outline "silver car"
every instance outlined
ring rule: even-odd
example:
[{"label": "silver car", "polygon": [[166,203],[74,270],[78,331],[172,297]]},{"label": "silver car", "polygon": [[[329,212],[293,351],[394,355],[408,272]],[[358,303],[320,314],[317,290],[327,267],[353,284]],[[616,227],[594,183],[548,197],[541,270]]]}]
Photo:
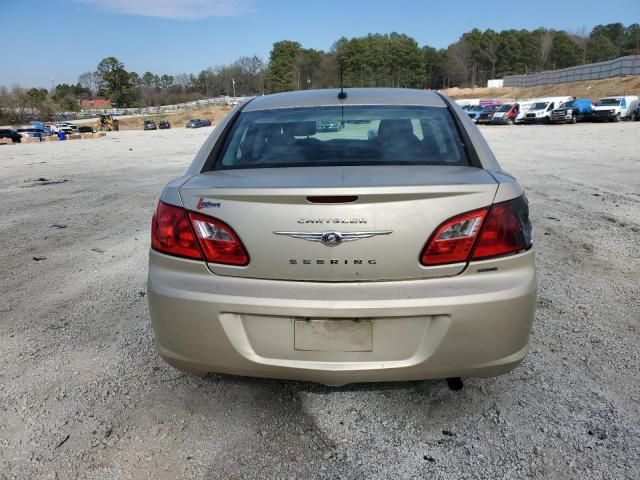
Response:
[{"label": "silver car", "polygon": [[[149,307],[158,351],[167,362],[179,368],[254,376],[314,381],[332,385],[360,382],[447,378],[451,388],[461,388],[461,377],[486,377],[506,373],[519,364],[526,354],[535,307],[536,279],[528,205],[522,187],[500,167],[481,134],[465,112],[442,94],[406,89],[348,89],[293,92],[255,98],[238,105],[209,136],[184,176],[166,185],[153,218],[148,283]],[[330,131],[321,127],[331,122],[341,125]]]}]

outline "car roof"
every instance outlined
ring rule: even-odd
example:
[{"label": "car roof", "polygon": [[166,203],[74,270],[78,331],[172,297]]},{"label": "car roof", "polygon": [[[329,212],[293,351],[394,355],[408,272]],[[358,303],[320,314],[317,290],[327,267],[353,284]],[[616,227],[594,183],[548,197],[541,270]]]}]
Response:
[{"label": "car roof", "polygon": [[392,88],[344,88],[347,98],[342,100],[338,98],[339,89],[306,90],[281,93],[257,97],[247,103],[243,111],[247,112],[285,108],[329,106],[366,105],[401,105],[442,107],[446,106],[441,97],[433,92],[414,89]]}]

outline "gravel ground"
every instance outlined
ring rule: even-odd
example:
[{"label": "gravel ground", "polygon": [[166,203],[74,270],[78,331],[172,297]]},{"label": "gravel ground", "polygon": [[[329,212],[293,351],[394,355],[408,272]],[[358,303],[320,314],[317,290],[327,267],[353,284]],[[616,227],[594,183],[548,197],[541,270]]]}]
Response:
[{"label": "gravel ground", "polygon": [[462,392],[449,391],[443,381],[355,385],[333,388],[312,384],[179,372],[164,364],[154,352],[145,296],[146,267],[150,218],[162,185],[183,171],[210,129],[112,133],[105,139],[0,147],[0,377],[0,478],[120,478],[124,479],[253,478],[616,479],[640,479],[640,122],[603,125],[488,127],[483,130],[504,167],[520,178],[532,204],[540,288],[530,355],[518,369],[497,379],[468,379]]}]

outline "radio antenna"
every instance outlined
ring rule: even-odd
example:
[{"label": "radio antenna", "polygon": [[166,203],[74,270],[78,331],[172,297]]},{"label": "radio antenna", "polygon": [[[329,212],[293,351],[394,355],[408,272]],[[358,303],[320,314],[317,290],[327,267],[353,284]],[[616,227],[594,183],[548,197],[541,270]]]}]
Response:
[{"label": "radio antenna", "polygon": [[338,94],[338,99],[343,100],[347,98],[347,94],[344,90],[343,79],[343,63],[341,60],[340,65],[340,91]]}]

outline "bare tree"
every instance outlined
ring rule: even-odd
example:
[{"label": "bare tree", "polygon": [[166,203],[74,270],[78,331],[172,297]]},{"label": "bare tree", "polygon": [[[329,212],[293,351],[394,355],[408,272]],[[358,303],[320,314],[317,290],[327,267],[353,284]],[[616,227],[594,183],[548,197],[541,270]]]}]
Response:
[{"label": "bare tree", "polygon": [[543,70],[548,63],[552,45],[555,32],[550,30],[545,30],[541,37],[540,42],[540,61],[539,70]]}]

